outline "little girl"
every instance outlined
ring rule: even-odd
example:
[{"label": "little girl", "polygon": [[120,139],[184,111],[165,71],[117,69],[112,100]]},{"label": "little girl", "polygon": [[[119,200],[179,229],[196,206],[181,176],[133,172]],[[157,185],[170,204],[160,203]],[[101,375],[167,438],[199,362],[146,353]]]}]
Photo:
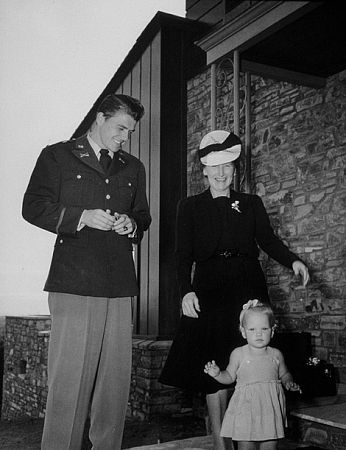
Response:
[{"label": "little girl", "polygon": [[220,434],[224,437],[231,437],[233,441],[238,441],[238,450],[277,450],[277,440],[284,437],[284,428],[287,424],[285,406],[285,396],[282,385],[288,390],[300,391],[300,387],[294,382],[286,366],[282,353],[277,349],[273,348],[268,345],[274,333],[275,323],[274,315],[270,306],[255,300],[250,300],[244,305],[240,315],[240,330],[242,335],[247,341],[247,345],[235,348],[231,354],[226,370],[221,371],[214,361],[208,362],[205,367],[204,371],[221,383],[228,384],[238,381],[224,417]]}]

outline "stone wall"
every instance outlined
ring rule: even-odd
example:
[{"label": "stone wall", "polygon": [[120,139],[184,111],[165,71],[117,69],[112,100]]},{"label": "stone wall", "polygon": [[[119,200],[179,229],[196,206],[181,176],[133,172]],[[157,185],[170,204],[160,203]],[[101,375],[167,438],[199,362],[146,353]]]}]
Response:
[{"label": "stone wall", "polygon": [[14,420],[24,417],[30,417],[35,418],[44,417],[44,413],[47,394],[47,355],[49,335],[47,333],[50,327],[50,318],[47,316],[30,316],[26,317],[6,317],[6,321],[4,343],[4,364],[3,387],[2,410],[1,419]]},{"label": "stone wall", "polygon": [[[312,334],[315,356],[332,363],[338,367],[340,381],[346,383],[346,238],[346,72],[344,71],[328,79],[325,88],[317,89],[251,76],[252,192],[261,196],[269,214],[274,231],[309,265],[312,280],[306,289],[302,288],[291,272],[263,254],[261,258],[269,289],[281,329],[296,331],[307,331]],[[202,136],[211,129],[210,114],[210,69],[188,81],[188,196],[200,192],[206,187],[197,157],[198,144]],[[217,75],[217,128],[233,130],[233,94],[232,73],[229,61],[225,60],[219,67]],[[241,139],[244,135],[244,78],[242,74],[241,81]]]},{"label": "stone wall", "polygon": [[128,415],[144,419],[160,414],[166,415],[185,414],[192,412],[192,409],[197,415],[199,409],[203,409],[203,401],[196,396],[182,390],[167,386],[165,386],[158,382],[158,378],[160,374],[169,351],[172,341],[158,341],[147,339],[133,339],[133,355],[132,374],[130,394],[128,410]]},{"label": "stone wall", "polygon": [[[6,323],[4,337],[4,359],[3,396],[1,419],[6,420],[17,420],[25,418],[44,418],[47,393],[47,360],[49,339],[50,321],[50,316],[29,316],[27,317],[6,317]],[[148,339],[133,339],[133,360],[131,384],[127,415],[143,419],[147,419],[156,414],[182,414],[192,411],[192,405],[197,410],[200,405],[197,398],[192,398],[190,394],[180,390],[161,385],[157,380],[162,368],[172,341],[156,341]]]},{"label": "stone wall", "polygon": [[3,317],[0,317],[0,387],[1,385],[0,394],[0,411],[1,413],[2,397],[2,385],[4,366],[4,344],[5,324],[5,317],[1,316]]}]

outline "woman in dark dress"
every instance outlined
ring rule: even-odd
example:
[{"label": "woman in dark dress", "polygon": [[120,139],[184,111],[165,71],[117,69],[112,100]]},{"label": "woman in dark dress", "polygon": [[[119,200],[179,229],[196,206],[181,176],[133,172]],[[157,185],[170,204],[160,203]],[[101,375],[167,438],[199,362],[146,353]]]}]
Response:
[{"label": "woman in dark dress", "polygon": [[[200,194],[182,200],[178,205],[176,250],[178,279],[182,301],[182,317],[164,368],[159,381],[164,384],[206,393],[208,410],[213,432],[215,449],[225,449],[225,443],[219,435],[223,416],[227,405],[227,386],[221,384],[204,373],[204,366],[207,361],[214,359],[221,369],[225,369],[228,363],[228,356],[236,346],[243,345],[238,326],[238,312],[247,300],[256,298],[264,302],[269,302],[265,279],[258,258],[258,246],[274,259],[303,277],[303,282],[305,286],[309,279],[308,269],[298,257],[290,251],[274,233],[262,202],[259,196],[236,192],[230,189],[235,170],[235,160],[239,157],[241,150],[241,141],[237,136],[226,131],[218,130],[209,133],[202,139],[199,152],[204,174],[208,179],[209,189]],[[194,262],[195,266],[192,282],[191,275]]]}]

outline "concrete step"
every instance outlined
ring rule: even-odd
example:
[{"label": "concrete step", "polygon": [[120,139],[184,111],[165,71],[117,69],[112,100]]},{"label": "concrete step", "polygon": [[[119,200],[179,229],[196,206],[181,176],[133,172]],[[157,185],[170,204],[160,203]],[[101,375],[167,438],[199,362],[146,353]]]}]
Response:
[{"label": "concrete step", "polygon": [[308,444],[321,449],[332,450],[346,450],[346,394],[339,395],[330,397],[319,397],[309,401],[302,402],[290,411],[289,426],[295,439],[306,445]]},{"label": "concrete step", "polygon": [[[134,447],[126,450],[193,450],[212,450],[213,448],[212,438],[209,434],[209,436],[193,437],[195,438],[167,442],[159,444],[138,447]],[[278,450],[297,450],[298,448],[302,450],[307,450],[306,445],[302,445],[290,439],[284,439],[279,442]]]},{"label": "concrete step", "polygon": [[135,447],[126,450],[180,450],[184,449],[195,450],[212,450],[213,447],[212,442],[212,438],[209,434],[209,436],[194,437],[194,438],[172,441],[154,445]]}]

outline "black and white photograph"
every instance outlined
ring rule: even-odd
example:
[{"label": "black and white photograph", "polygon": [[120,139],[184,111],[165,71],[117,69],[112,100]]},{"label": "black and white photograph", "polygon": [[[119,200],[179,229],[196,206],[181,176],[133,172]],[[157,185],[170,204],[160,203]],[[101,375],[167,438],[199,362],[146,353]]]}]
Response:
[{"label": "black and white photograph", "polygon": [[0,0],[1,197],[0,293],[0,450],[345,450],[346,443],[346,3],[334,1],[141,0]]}]

